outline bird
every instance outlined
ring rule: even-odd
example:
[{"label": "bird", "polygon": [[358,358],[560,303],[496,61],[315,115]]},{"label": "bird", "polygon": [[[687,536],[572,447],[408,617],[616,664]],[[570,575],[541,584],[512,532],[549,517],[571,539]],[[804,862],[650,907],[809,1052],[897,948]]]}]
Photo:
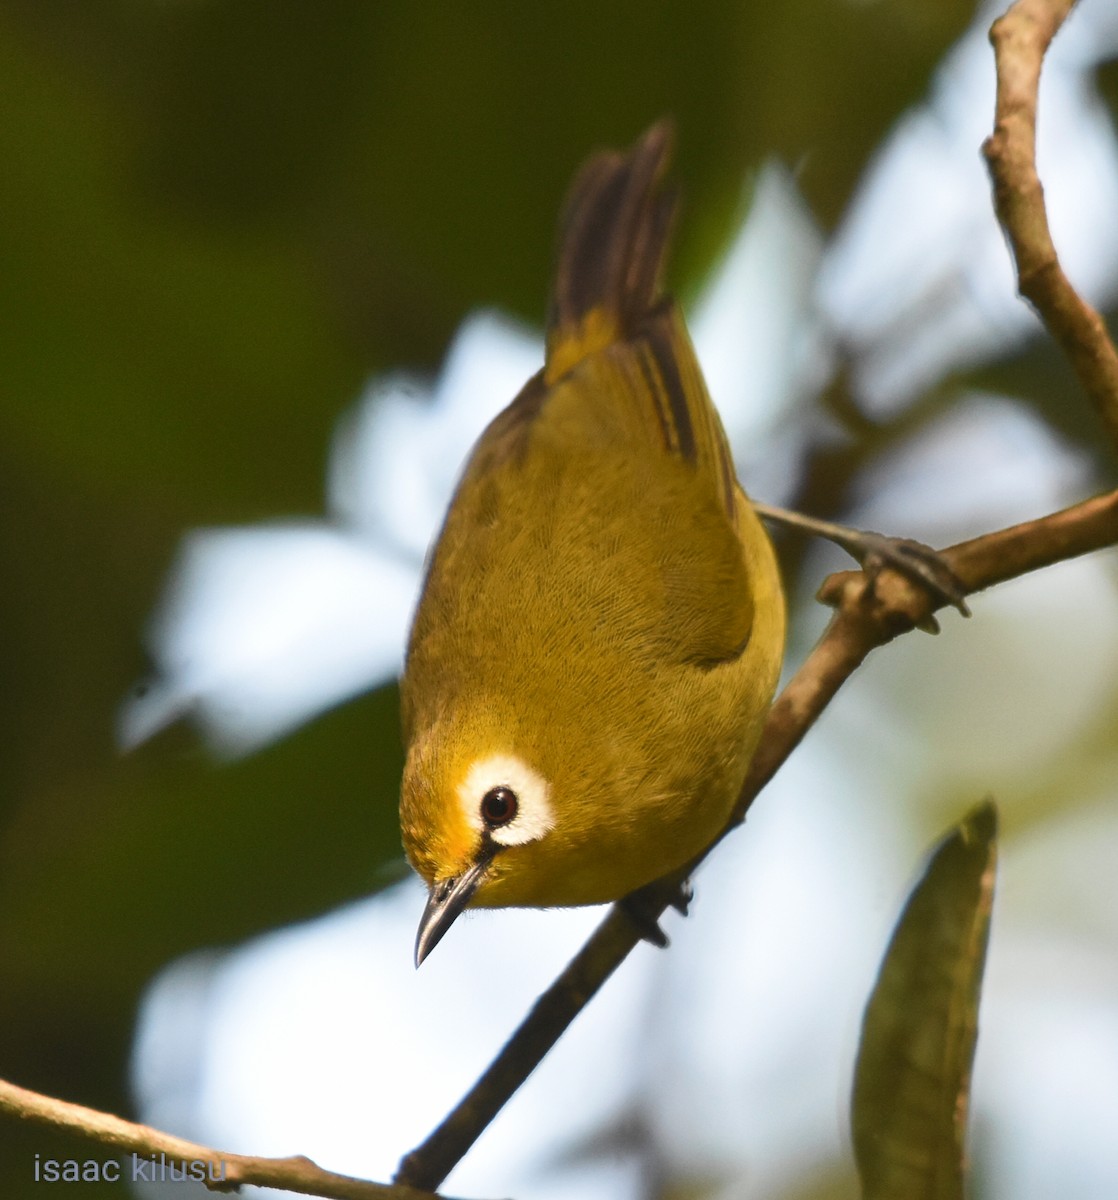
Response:
[{"label": "bird", "polygon": [[615,901],[689,862],[718,836],[728,819],[756,747],[781,669],[786,609],[773,546],[737,478],[724,429],[707,389],[678,304],[660,286],[678,199],[666,179],[674,127],[661,120],[626,151],[597,152],[577,172],[561,213],[542,367],[488,426],[470,454],[428,559],[399,685],[405,756],[400,798],[401,835],[407,858],[430,889],[414,948],[417,967],[467,907],[568,907]]}]

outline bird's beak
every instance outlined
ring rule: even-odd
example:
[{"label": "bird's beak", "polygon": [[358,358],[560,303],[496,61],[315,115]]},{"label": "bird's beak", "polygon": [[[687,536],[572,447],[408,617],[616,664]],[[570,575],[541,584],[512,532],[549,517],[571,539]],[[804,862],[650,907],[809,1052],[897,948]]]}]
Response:
[{"label": "bird's beak", "polygon": [[489,866],[492,855],[485,855],[457,877],[437,882],[431,887],[429,897],[420,921],[415,947],[415,963],[416,969],[442,938],[465,907],[481,882]]}]

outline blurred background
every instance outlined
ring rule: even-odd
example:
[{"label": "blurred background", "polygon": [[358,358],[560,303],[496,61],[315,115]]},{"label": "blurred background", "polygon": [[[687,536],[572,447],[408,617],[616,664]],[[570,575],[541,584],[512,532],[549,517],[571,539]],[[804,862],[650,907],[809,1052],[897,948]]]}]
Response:
[{"label": "blurred background", "polygon": [[[0,612],[4,766],[0,796],[0,1076],[124,1115],[160,1112],[162,1056],[182,1012],[181,1055],[195,1065],[217,1052],[185,994],[211,1005],[225,950],[378,892],[400,861],[395,808],[401,759],[393,674],[424,542],[470,439],[532,367],[559,203],[572,172],[594,147],[626,144],[662,113],[675,115],[684,202],[670,282],[686,303],[747,484],[759,497],[942,544],[1064,505],[1115,483],[1114,454],[1058,356],[1017,301],[977,150],[992,113],[992,62],[975,6],[963,0],[696,0],[689,5],[346,2],[300,5],[248,0],[0,0]],[[671,955],[641,950],[600,1033],[619,1058],[595,1125],[509,1178],[498,1128],[487,1173],[457,1185],[476,1195],[593,1195],[592,1164],[609,1159],[608,1195],[854,1196],[843,1106],[860,1010],[901,898],[927,846],[984,793],[1000,802],[1005,843],[976,1085],[975,1196],[1113,1196],[1118,1188],[1118,1001],[1116,569],[1112,553],[1004,588],[933,640],[917,634],[871,659],[736,837],[746,857],[703,874],[693,921],[673,926]],[[1074,281],[1105,309],[1118,297],[1115,17],[1104,0],[1083,0],[1047,69],[1041,163],[1059,247]],[[437,1118],[470,1072],[446,1060],[478,1026],[447,1020],[446,1044],[431,1035],[465,983],[432,973],[425,1000],[384,1005],[375,993],[412,987],[409,945],[422,898],[393,891],[342,947],[353,1034],[402,1044],[395,1075],[381,1044],[333,1044],[326,1057],[367,1066],[366,1131],[445,1065],[456,1084],[429,1096]],[[466,923],[458,969],[477,978],[483,946],[534,959],[529,978],[477,1010],[481,1064],[590,926],[580,913],[548,945],[539,914],[497,914]],[[252,681],[223,693],[220,668],[303,574],[302,536],[333,538],[343,564],[263,646]],[[364,595],[385,606],[383,630],[315,683],[286,668],[282,647],[292,626],[350,631]],[[824,625],[810,597],[838,554],[780,541],[792,611],[791,666]],[[0,1122],[0,1194],[31,1196],[33,1158],[99,1156],[79,1143]],[[274,1149],[382,1178],[410,1141],[333,1158],[295,1123]],[[198,1093],[173,1108],[183,1128],[235,1149],[274,1152],[242,1131],[245,1108],[206,1118]],[[218,533],[180,547],[187,531],[220,527],[298,534],[263,572]],[[221,641],[194,614],[244,576],[259,586]],[[715,933],[717,898],[747,885],[737,924]],[[149,996],[140,1053],[132,1047],[141,997],[166,965],[192,953]],[[291,701],[255,724],[251,689]],[[297,1021],[272,1034],[277,1059],[300,1037]],[[454,971],[453,937],[430,962]]]}]

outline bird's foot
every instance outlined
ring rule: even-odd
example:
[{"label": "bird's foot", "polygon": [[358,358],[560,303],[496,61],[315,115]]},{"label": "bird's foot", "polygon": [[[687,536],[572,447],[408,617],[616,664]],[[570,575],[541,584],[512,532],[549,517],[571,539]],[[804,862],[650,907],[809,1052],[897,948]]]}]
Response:
[{"label": "bird's foot", "polygon": [[[913,539],[886,536],[872,531],[858,530],[794,512],[762,504],[754,504],[755,509],[763,519],[825,538],[837,544],[855,559],[866,573],[872,587],[882,568],[891,568],[927,590],[938,605],[951,604],[965,617],[970,616],[965,589],[941,555],[931,547]],[[925,626],[931,632],[939,631],[933,617],[929,617]]]},{"label": "bird's foot", "polygon": [[666,948],[669,944],[669,939],[660,926],[659,919],[666,905],[672,907],[682,915],[687,915],[693,892],[690,881],[685,879],[677,882],[657,881],[626,896],[619,901],[619,905],[637,929],[642,939],[659,948]]}]

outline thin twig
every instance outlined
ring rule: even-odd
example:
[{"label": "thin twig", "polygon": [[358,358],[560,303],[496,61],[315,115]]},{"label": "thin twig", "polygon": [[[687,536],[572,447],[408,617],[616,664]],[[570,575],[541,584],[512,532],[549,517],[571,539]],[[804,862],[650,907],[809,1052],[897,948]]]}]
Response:
[{"label": "thin twig", "polygon": [[[718,841],[739,824],[752,803],[837,692],[870,652],[923,623],[942,604],[910,578],[886,567],[872,579],[860,571],[841,572],[825,581],[819,597],[837,610],[822,638],[775,702],[732,817]],[[437,1188],[590,999],[642,938],[639,930],[622,908],[615,905],[559,978],[543,995],[469,1093],[421,1145],[403,1159],[395,1179],[419,1187]],[[1118,494],[1116,490],[1043,518],[963,542],[940,554],[969,594],[1045,566],[1118,543]],[[650,914],[655,918],[668,906],[679,884],[708,854],[715,843],[685,868],[648,889]]]},{"label": "thin twig", "polygon": [[1081,384],[1106,425],[1112,447],[1118,450],[1118,355],[1100,314],[1077,294],[1060,265],[1049,227],[1042,188],[1036,167],[1037,98],[1042,61],[1052,39],[1074,5],[1075,0],[1020,0],[991,27],[990,38],[994,47],[998,81],[994,131],[982,146],[994,187],[996,213],[1013,250],[1020,294],[1029,300],[1069,360]]},{"label": "thin twig", "polygon": [[423,1143],[403,1159],[393,1180],[416,1187],[438,1187],[525,1079],[543,1059],[561,1035],[642,938],[639,930],[622,909],[615,905],[557,979],[542,993],[523,1021],[473,1087]]},{"label": "thin twig", "polygon": [[[923,624],[943,602],[934,603],[918,582],[887,567],[871,580],[863,571],[841,571],[825,580],[818,593],[819,599],[837,610],[823,637],[775,702],[743,791],[742,816],[758,791],[768,782],[848,677],[872,650]],[[1061,511],[959,543],[939,553],[969,596],[1037,569],[1118,544],[1118,493],[1117,489],[1079,503]]]},{"label": "thin twig", "polygon": [[380,1184],[324,1170],[306,1157],[271,1158],[225,1153],[100,1111],[46,1096],[0,1079],[0,1113],[75,1134],[118,1152],[136,1156],[120,1173],[120,1179],[140,1179],[165,1178],[169,1163],[188,1170],[184,1177],[204,1182],[210,1190],[230,1192],[245,1184],[288,1190],[335,1200],[433,1200],[432,1193],[399,1184]]}]

